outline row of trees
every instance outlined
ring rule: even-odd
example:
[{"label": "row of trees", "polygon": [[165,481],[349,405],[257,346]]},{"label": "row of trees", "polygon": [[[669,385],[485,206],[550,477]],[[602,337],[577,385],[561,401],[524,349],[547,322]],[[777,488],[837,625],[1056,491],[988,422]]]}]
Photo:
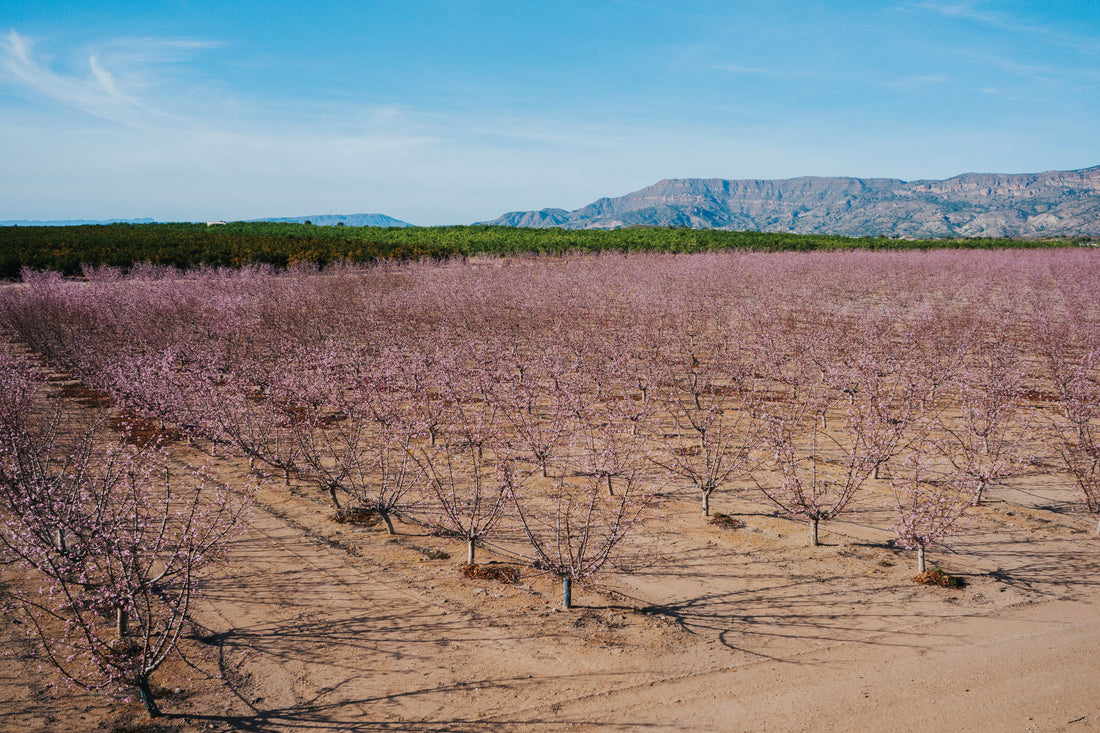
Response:
[{"label": "row of trees", "polygon": [[381,259],[399,260],[481,255],[553,254],[614,251],[691,253],[735,249],[766,251],[792,251],[953,247],[995,248],[1052,246],[1065,243],[999,239],[899,241],[880,238],[853,238],[828,235],[647,228],[602,230],[531,229],[493,226],[416,227],[325,227],[287,223],[238,222],[213,228],[202,224],[136,224],[0,227],[0,277],[17,278],[21,268],[50,269],[76,275],[85,264],[129,268],[143,262],[182,268],[237,266],[261,263],[283,267],[305,262],[320,265],[342,261],[366,263]]}]

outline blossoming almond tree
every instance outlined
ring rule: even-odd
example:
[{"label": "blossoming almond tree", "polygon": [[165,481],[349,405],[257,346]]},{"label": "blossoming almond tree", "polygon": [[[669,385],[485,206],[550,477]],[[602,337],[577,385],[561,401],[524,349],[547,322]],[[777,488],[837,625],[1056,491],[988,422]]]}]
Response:
[{"label": "blossoming almond tree", "polygon": [[495,531],[507,512],[509,482],[503,472],[514,469],[514,463],[508,453],[504,417],[488,395],[489,381],[481,378],[470,379],[465,370],[455,369],[441,375],[440,390],[445,394],[448,407],[447,418],[441,423],[434,442],[417,441],[409,447],[409,455],[420,470],[430,498],[428,523],[439,533],[464,540],[467,545],[467,564],[475,565],[476,547]]},{"label": "blossoming almond tree", "polygon": [[911,456],[907,463],[911,470],[906,476],[891,481],[895,499],[895,520],[891,527],[900,545],[907,549],[917,551],[917,573],[924,573],[926,569],[925,550],[934,543],[959,533],[967,509],[971,504],[973,479],[965,474],[956,473],[933,480],[927,467],[919,456]]},{"label": "blossoming almond tree", "polygon": [[[11,611],[20,614],[48,660],[73,684],[122,696],[126,688],[136,689],[150,716],[160,715],[148,680],[175,649],[203,573],[223,558],[227,540],[243,526],[248,503],[245,489],[234,492],[190,470],[182,482],[173,479],[167,457],[153,449],[138,449],[122,438],[112,441],[99,419],[86,424],[38,407],[35,400],[20,399],[18,392],[0,395],[0,552],[25,570],[25,582],[9,586],[5,601]],[[7,385],[11,373],[26,367],[3,358],[0,377]],[[45,424],[35,424],[45,414]]]},{"label": "blossoming almond tree", "polygon": [[994,343],[976,343],[973,352],[956,378],[958,413],[941,414],[938,421],[941,438],[935,443],[957,472],[970,477],[973,488],[972,503],[980,504],[986,490],[1011,475],[1020,465],[1019,455],[1022,442],[1031,432],[1028,416],[1018,408],[1026,375],[1021,352],[1003,336]]},{"label": "blossoming almond tree", "polygon": [[792,516],[803,516],[809,521],[809,546],[819,546],[819,522],[833,520],[846,510],[854,496],[873,471],[874,459],[868,454],[863,423],[848,413],[838,422],[824,419],[833,404],[828,388],[811,378],[786,395],[783,401],[764,406],[758,420],[758,430],[766,451],[761,466],[778,478],[778,485],[766,477],[761,482],[759,471],[753,473],[753,480],[767,499]]},{"label": "blossoming almond tree", "polygon": [[514,451],[518,454],[525,454],[541,471],[543,477],[549,477],[550,466],[558,456],[573,425],[572,417],[575,400],[571,392],[573,381],[568,375],[578,367],[567,351],[554,344],[548,343],[539,345],[530,356],[514,355],[509,361],[512,367],[505,372],[492,391],[492,398],[507,420]]},{"label": "blossoming almond tree", "polygon": [[664,433],[661,449],[649,459],[670,474],[688,480],[701,494],[703,513],[709,517],[711,499],[714,492],[751,473],[753,460],[749,439],[748,408],[738,397],[743,386],[744,368],[736,359],[733,345],[725,338],[712,338],[702,343],[695,339],[681,339],[668,366],[657,400],[673,432]]},{"label": "blossoming almond tree", "polygon": [[653,502],[655,494],[644,490],[634,470],[620,478],[618,493],[610,495],[603,491],[603,483],[598,476],[583,477],[579,482],[569,481],[564,477],[557,478],[548,496],[523,495],[511,472],[504,473],[520,524],[529,542],[535,565],[562,580],[563,608],[571,608],[573,584],[586,582],[601,573],[628,544],[629,536],[642,520],[644,512]]},{"label": "blossoming almond tree", "polygon": [[412,448],[416,435],[413,421],[399,409],[400,394],[386,390],[386,379],[379,366],[370,374],[366,363],[349,370],[328,348],[291,359],[293,375],[288,381],[290,399],[287,406],[292,412],[292,427],[305,467],[304,475],[329,494],[337,511],[342,510],[339,495],[344,494],[351,498],[357,508],[368,510],[382,519],[390,535],[397,533],[392,519],[402,516],[413,505],[424,478],[412,456]]},{"label": "blossoming almond tree", "polygon": [[8,519],[3,543],[17,555],[38,586],[10,592],[10,603],[39,641],[46,659],[72,684],[125,698],[126,689],[135,689],[151,718],[161,714],[149,684],[150,677],[175,650],[204,573],[223,559],[227,541],[243,525],[246,505],[239,495],[198,478],[182,488],[172,488],[172,476],[167,470],[159,486],[155,476],[161,468],[135,463],[99,496],[93,523],[74,532],[81,544],[64,555],[33,541],[34,532]]},{"label": "blossoming almond tree", "polygon": [[[1094,517],[1100,517],[1100,344],[1081,352],[1076,358],[1066,357],[1066,365],[1059,378],[1055,380],[1057,405],[1060,414],[1052,420],[1056,435],[1055,446],[1066,468],[1072,476],[1083,501],[1085,510]],[[1100,536],[1100,521],[1095,531]]]}]

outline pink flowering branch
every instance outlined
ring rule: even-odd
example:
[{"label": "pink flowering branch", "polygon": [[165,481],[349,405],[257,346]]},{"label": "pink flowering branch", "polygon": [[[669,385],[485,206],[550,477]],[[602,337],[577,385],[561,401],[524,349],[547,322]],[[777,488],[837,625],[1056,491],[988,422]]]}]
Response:
[{"label": "pink flowering branch", "polygon": [[911,470],[906,476],[891,481],[895,499],[895,519],[891,527],[900,546],[917,552],[917,573],[926,572],[925,552],[932,544],[957,534],[961,529],[966,511],[971,505],[973,478],[964,474],[956,473],[936,479],[931,478],[929,469],[919,457],[914,456],[907,463]]}]

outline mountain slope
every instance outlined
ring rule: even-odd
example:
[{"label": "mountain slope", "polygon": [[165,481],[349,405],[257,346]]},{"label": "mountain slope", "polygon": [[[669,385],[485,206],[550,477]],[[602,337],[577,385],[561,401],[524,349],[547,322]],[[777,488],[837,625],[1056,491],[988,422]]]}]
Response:
[{"label": "mountain slope", "polygon": [[131,219],[87,220],[83,219],[77,220],[8,220],[0,221],[0,226],[73,226],[123,224],[148,224],[155,223],[155,220],[150,218],[142,218],[138,219]]},{"label": "mountain slope", "polygon": [[309,222],[314,225],[321,226],[335,226],[339,224],[350,226],[397,227],[407,227],[412,225],[406,222],[381,214],[360,214],[342,215],[328,214],[297,217],[271,218],[249,220],[255,222],[271,222],[302,223]]},{"label": "mountain slope", "polygon": [[865,236],[952,237],[1100,236],[1100,166],[1076,171],[1051,171],[1035,174],[965,174],[941,181],[811,177],[777,180],[668,179],[622,197],[600,199],[571,213],[560,209],[509,213],[487,224],[534,227],[611,228],[630,226],[662,226]]}]

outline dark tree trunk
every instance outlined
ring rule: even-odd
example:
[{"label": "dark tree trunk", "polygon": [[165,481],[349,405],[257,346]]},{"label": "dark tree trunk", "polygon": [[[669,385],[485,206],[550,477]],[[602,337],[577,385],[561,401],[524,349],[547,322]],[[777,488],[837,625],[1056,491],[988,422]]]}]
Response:
[{"label": "dark tree trunk", "polygon": [[135,683],[138,688],[140,698],[150,718],[159,718],[162,714],[157,704],[149,685],[147,677],[143,675],[137,678]]}]

